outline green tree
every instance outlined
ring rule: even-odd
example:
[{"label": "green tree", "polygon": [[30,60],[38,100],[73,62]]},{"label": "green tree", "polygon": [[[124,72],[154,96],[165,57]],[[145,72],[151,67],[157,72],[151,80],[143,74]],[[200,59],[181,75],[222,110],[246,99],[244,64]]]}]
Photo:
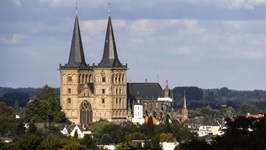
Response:
[{"label": "green tree", "polygon": [[160,143],[160,137],[158,136],[156,136],[154,137],[149,140],[145,140],[143,148],[145,150],[162,150],[162,145]]},{"label": "green tree", "polygon": [[2,150],[7,148],[6,144],[5,143],[2,139],[1,137],[0,139],[0,149]]},{"label": "green tree", "polygon": [[16,134],[19,135],[25,134],[26,130],[24,123],[22,121],[20,122],[19,123],[16,130]]},{"label": "green tree", "polygon": [[122,142],[118,144],[116,148],[116,150],[137,150],[137,147],[134,143],[130,142]]},{"label": "green tree", "polygon": [[106,134],[103,134],[100,140],[101,144],[106,145],[110,144],[111,142],[111,136],[110,135],[105,133]]},{"label": "green tree", "polygon": [[3,101],[7,103],[8,106],[13,106],[11,107],[15,106],[16,101],[17,101],[19,106],[21,107],[25,107],[30,99],[28,94],[26,93],[10,92],[8,92],[4,94],[3,97]]},{"label": "green tree", "polygon": [[191,139],[191,133],[184,125],[177,122],[174,122],[172,125],[172,131],[175,137],[178,142],[182,142],[187,141]]},{"label": "green tree", "polygon": [[146,138],[146,137],[143,133],[139,132],[136,132],[128,134],[127,139],[129,140],[127,141],[138,140],[145,140]]},{"label": "green tree", "polygon": [[59,136],[58,134],[50,133],[47,137],[43,139],[37,149],[38,150],[56,150],[60,148],[64,148],[62,147],[68,143],[68,140],[65,139],[64,136]]},{"label": "green tree", "polygon": [[72,142],[67,142],[69,143],[65,145],[62,149],[63,150],[89,150],[83,145],[82,145],[79,143],[75,141],[70,141]]},{"label": "green tree", "polygon": [[0,118],[15,118],[15,116],[12,111],[12,108],[8,107],[5,102],[0,102]]},{"label": "green tree", "polygon": [[193,138],[191,141],[183,143],[181,143],[177,146],[176,146],[174,150],[212,150],[212,149],[211,145],[210,145],[204,141],[205,140]]},{"label": "green tree", "polygon": [[28,104],[25,111],[24,118],[25,119],[30,122],[50,122],[48,123],[57,122],[59,123],[64,122],[68,122],[67,118],[66,118],[64,113],[61,110],[61,108],[59,100],[56,95],[53,88],[52,88],[47,85],[46,84],[34,98],[33,101]]},{"label": "green tree", "polygon": [[91,135],[86,134],[82,140],[81,139],[81,144],[85,146],[89,149],[91,150],[95,150],[99,149],[96,144],[96,143],[92,137],[91,136]]},{"label": "green tree", "polygon": [[17,144],[18,144],[19,148],[23,150],[36,150],[41,140],[36,135],[30,134],[26,134],[22,135]]},{"label": "green tree", "polygon": [[28,133],[33,134],[35,134],[37,132],[37,128],[34,123],[30,123],[29,126]]},{"label": "green tree", "polygon": [[239,115],[246,115],[246,113],[258,113],[259,112],[259,108],[254,104],[248,103],[246,102],[242,104],[239,109],[238,112]]},{"label": "green tree", "polygon": [[175,142],[176,140],[176,139],[173,134],[174,133],[162,133],[160,136],[160,142]]},{"label": "green tree", "polygon": [[97,140],[95,141],[100,141],[101,138],[104,133],[103,130],[109,123],[108,121],[104,119],[101,119],[95,123],[96,124],[91,127],[91,128],[93,135],[93,137]]}]

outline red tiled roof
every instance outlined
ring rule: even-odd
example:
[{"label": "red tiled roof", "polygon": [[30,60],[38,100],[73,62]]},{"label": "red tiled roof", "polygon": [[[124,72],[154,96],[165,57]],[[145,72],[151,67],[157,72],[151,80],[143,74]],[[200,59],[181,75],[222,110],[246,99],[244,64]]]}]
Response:
[{"label": "red tiled roof", "polygon": [[[159,120],[153,117],[152,118],[153,124],[155,125],[159,124]],[[147,123],[148,123],[149,116],[145,116],[144,120],[146,124]]]}]

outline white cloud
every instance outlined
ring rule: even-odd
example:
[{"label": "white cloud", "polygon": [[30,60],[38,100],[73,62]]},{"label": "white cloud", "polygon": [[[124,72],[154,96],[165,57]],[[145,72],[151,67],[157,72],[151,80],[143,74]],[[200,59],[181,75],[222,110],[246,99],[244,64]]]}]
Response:
[{"label": "white cloud", "polygon": [[176,49],[172,49],[171,52],[172,54],[185,55],[190,55],[192,51],[192,48],[191,47],[187,47],[182,46],[178,47]]},{"label": "white cloud", "polygon": [[12,0],[15,5],[19,7],[21,6],[21,0]]},{"label": "white cloud", "polygon": [[21,43],[26,37],[27,39],[27,36],[20,34],[13,34],[12,36],[8,37],[3,37],[5,36],[0,37],[0,43],[5,44],[11,44],[12,45]]},{"label": "white cloud", "polygon": [[156,29],[155,22],[154,20],[150,20],[145,19],[141,20],[138,20],[133,22],[131,26],[130,24],[130,28],[129,26],[131,34],[140,35],[145,36],[150,35],[154,33]]},{"label": "white cloud", "polygon": [[200,27],[199,26],[197,21],[195,20],[185,20],[181,21],[181,22],[185,27],[188,33],[192,33],[193,35],[193,33],[198,34],[204,34],[206,30],[204,28]]},{"label": "white cloud", "polygon": [[[47,4],[52,7],[72,7],[74,8],[76,4],[76,1],[74,0],[37,0],[41,3],[43,3]],[[102,5],[106,5],[106,7],[108,3],[106,1],[98,0],[89,1],[87,0],[78,0],[78,7],[95,8],[96,8]]]}]

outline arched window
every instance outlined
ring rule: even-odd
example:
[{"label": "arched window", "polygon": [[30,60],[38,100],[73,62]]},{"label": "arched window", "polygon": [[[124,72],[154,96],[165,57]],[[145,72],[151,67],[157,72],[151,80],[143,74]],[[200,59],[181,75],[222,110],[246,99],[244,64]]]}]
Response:
[{"label": "arched window", "polygon": [[72,78],[71,75],[68,75],[68,77],[67,82],[70,83],[72,82]]},{"label": "arched window", "polygon": [[80,124],[83,126],[88,126],[92,121],[92,111],[91,104],[87,101],[86,100],[82,102],[80,108]]}]

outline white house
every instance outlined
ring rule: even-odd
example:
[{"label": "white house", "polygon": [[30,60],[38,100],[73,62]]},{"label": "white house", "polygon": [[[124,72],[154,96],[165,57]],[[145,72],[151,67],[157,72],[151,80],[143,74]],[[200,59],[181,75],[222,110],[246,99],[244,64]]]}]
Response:
[{"label": "white house", "polygon": [[144,123],[143,110],[143,106],[140,102],[139,99],[136,104],[134,106],[134,110],[132,111],[134,111],[133,115],[132,122],[136,124],[136,123],[143,124]]}]

